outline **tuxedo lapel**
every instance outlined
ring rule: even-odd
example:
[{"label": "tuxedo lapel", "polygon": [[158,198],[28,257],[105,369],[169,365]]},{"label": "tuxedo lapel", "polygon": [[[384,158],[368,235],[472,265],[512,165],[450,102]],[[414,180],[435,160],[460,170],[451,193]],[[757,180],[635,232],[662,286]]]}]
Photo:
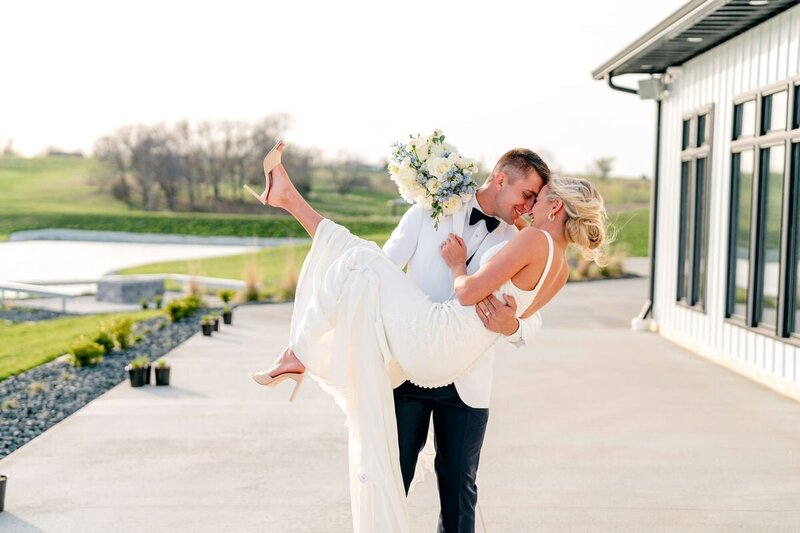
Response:
[{"label": "tuxedo lapel", "polygon": [[463,232],[465,227],[469,204],[457,212],[452,216],[453,222],[453,233],[463,238]]}]

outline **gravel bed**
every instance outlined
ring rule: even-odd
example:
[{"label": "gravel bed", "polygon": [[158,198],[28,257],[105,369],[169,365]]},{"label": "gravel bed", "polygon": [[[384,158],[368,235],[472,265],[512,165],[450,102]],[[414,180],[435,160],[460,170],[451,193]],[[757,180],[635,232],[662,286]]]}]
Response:
[{"label": "gravel bed", "polygon": [[171,350],[199,331],[199,323],[203,314],[202,310],[192,317],[173,324],[163,317],[149,319],[138,323],[133,333],[142,334],[142,340],[125,350],[116,350],[106,355],[101,363],[90,367],[73,367],[60,359],[44,364],[0,382],[0,459],[4,457],[79,409],[92,400],[128,378],[124,366],[137,356],[145,355],[154,360]]}]

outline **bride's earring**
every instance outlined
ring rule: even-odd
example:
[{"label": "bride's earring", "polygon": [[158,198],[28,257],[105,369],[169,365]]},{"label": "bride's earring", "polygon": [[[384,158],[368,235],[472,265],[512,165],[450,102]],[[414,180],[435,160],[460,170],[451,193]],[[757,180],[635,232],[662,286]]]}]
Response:
[{"label": "bride's earring", "polygon": [[553,221],[555,218],[554,214],[551,211],[547,216],[547,217],[549,221]]}]

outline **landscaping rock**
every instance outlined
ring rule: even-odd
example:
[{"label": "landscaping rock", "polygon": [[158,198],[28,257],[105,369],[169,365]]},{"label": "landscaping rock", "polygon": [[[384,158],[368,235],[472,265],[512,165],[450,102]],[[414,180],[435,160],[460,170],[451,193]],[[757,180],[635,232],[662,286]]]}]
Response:
[{"label": "landscaping rock", "polygon": [[[142,331],[149,330],[138,343],[124,350],[115,350],[105,356],[102,362],[90,367],[73,367],[60,358],[0,382],[0,458],[4,457],[79,409],[95,398],[127,379],[124,367],[131,360],[140,355],[145,355],[152,360],[162,356],[198,332],[201,313],[196,313],[194,317],[184,319],[176,323],[171,323],[161,317],[145,320],[138,325],[137,330]],[[161,323],[166,323],[162,330]]]}]

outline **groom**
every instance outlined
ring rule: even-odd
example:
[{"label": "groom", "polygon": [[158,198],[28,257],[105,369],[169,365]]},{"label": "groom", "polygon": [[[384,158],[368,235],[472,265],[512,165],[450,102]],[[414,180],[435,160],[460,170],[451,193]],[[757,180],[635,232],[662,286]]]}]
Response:
[{"label": "groom", "polygon": [[[442,533],[473,532],[477,499],[476,474],[488,418],[494,354],[493,347],[485,353],[470,370],[449,386],[431,389],[419,387],[407,381],[394,390],[401,468],[407,493],[413,478],[418,456],[426,441],[430,421],[432,416],[436,450],[435,465],[441,508],[438,531]],[[408,210],[383,248],[388,257],[401,268],[406,267],[409,276],[433,301],[442,302],[450,297],[452,290],[451,272],[439,254],[440,245],[451,232],[462,236],[467,246],[467,271],[470,275],[478,270],[482,254],[494,245],[510,239],[516,233],[515,220],[530,209],[538,193],[550,178],[550,169],[534,151],[519,148],[505,152],[471,201],[455,214],[441,218],[437,230],[429,213],[416,204]],[[487,329],[503,334],[510,343],[520,346],[531,340],[541,325],[539,312],[524,320],[515,319],[516,302],[504,305],[492,297],[475,308]],[[484,314],[485,302],[496,311]]]}]

